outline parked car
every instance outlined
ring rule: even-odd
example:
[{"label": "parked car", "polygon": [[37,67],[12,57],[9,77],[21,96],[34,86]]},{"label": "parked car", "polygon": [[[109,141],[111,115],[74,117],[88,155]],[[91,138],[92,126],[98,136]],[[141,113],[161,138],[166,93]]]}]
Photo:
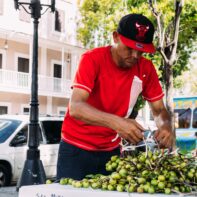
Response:
[{"label": "parked car", "polygon": [[[0,115],[0,186],[7,186],[12,183],[16,183],[20,176],[23,169],[24,163],[26,159],[26,154],[28,147],[28,133],[29,115]],[[40,158],[43,164],[47,178],[54,178],[56,174],[56,167],[58,151],[59,144],[61,136],[61,128],[63,120],[63,117],[41,116],[39,118],[39,139],[40,143],[39,147],[40,153]]]}]

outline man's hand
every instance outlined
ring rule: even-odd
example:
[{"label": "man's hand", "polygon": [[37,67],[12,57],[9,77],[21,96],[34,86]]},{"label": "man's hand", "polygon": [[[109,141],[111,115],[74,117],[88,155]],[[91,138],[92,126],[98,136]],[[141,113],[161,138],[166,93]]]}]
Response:
[{"label": "man's hand", "polygon": [[159,145],[160,148],[171,148],[173,144],[173,141],[174,137],[173,133],[171,129],[160,129],[162,130],[157,130],[154,135],[154,136],[156,140]]},{"label": "man's hand", "polygon": [[170,115],[166,109],[162,99],[157,101],[151,102],[149,102],[150,106],[152,110],[152,113],[154,117],[154,120],[158,128],[158,131],[155,132],[155,136],[154,134],[156,140],[159,144],[160,148],[171,148],[173,144],[174,136],[171,125],[171,119]]},{"label": "man's hand", "polygon": [[138,123],[133,119],[120,119],[122,120],[118,122],[118,128],[116,130],[117,132],[120,136],[121,137],[129,141],[130,143],[135,144],[136,144],[142,140],[143,136],[143,132],[145,129]]}]

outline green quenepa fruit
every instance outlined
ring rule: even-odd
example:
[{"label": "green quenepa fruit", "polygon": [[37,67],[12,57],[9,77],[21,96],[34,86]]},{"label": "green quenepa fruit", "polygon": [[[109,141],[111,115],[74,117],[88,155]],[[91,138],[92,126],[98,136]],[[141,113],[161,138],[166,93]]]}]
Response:
[{"label": "green quenepa fruit", "polygon": [[52,184],[52,181],[48,179],[47,181],[46,179],[46,184]]},{"label": "green quenepa fruit", "polygon": [[88,188],[90,185],[88,181],[84,181],[83,180],[82,185],[84,188]]},{"label": "green quenepa fruit", "polygon": [[79,188],[81,188],[83,185],[81,181],[75,181],[74,184],[75,182],[74,187]]},{"label": "green quenepa fruit", "polygon": [[127,170],[123,168],[121,169],[120,169],[119,173],[121,176],[122,177],[126,177],[128,174]]},{"label": "green quenepa fruit", "polygon": [[164,189],[165,187],[165,182],[159,182],[158,185],[159,190],[160,189]]},{"label": "green quenepa fruit", "polygon": [[193,174],[190,170],[187,174],[188,178],[193,178],[194,176],[194,172]]},{"label": "green quenepa fruit", "polygon": [[187,164],[184,162],[183,161],[180,165],[181,169],[182,168],[186,167]]},{"label": "green quenepa fruit", "polygon": [[173,183],[176,182],[177,178],[178,177],[173,176],[171,176],[168,178],[169,182]]},{"label": "green quenepa fruit", "polygon": [[111,191],[115,190],[115,189],[114,185],[109,184],[107,187],[108,190]]},{"label": "green quenepa fruit", "polygon": [[121,179],[121,175],[117,172],[113,172],[111,175],[112,180],[113,179],[117,179],[115,180]]},{"label": "green quenepa fruit", "polygon": [[186,192],[190,193],[191,191],[191,187],[187,186],[186,185],[185,190]]},{"label": "green quenepa fruit", "polygon": [[142,172],[142,176],[145,177],[149,174],[149,171],[147,170],[143,170]]},{"label": "green quenepa fruit", "polygon": [[92,188],[95,189],[99,188],[99,186],[100,188],[99,183],[95,182],[94,181],[91,185]]},{"label": "green quenepa fruit", "polygon": [[68,178],[61,178],[60,181],[61,186],[62,185],[66,185],[68,182]]},{"label": "green quenepa fruit", "polygon": [[176,177],[177,176],[176,173],[177,172],[171,171],[169,172],[170,176]]},{"label": "green quenepa fruit", "polygon": [[106,164],[106,170],[108,171],[112,171],[113,169],[112,165],[110,164],[112,163],[108,164],[110,163]]},{"label": "green quenepa fruit", "polygon": [[133,176],[129,175],[128,175],[126,179],[129,183],[131,180],[133,180]]},{"label": "green quenepa fruit", "polygon": [[112,185],[116,185],[117,184],[117,180],[112,178],[110,178],[109,183]]},{"label": "green quenepa fruit", "polygon": [[141,177],[142,178],[138,178],[137,180],[139,184],[144,184],[146,181],[146,179]]},{"label": "green quenepa fruit", "polygon": [[111,157],[111,161],[113,161],[113,162],[117,160],[118,159],[118,155],[115,155]]},{"label": "green quenepa fruit", "polygon": [[182,193],[186,192],[186,188],[184,186],[180,186],[180,190]]},{"label": "green quenepa fruit", "polygon": [[156,179],[152,179],[151,181],[151,185],[155,186],[158,185],[158,181]]},{"label": "green quenepa fruit", "polygon": [[112,164],[111,165],[113,169],[117,168],[118,164],[116,162],[112,162]]},{"label": "green quenepa fruit", "polygon": [[151,185],[148,189],[148,193],[152,194],[155,193],[155,188],[152,186]]},{"label": "green quenepa fruit", "polygon": [[159,175],[158,178],[159,181],[165,181],[165,176],[163,175]]},{"label": "green quenepa fruit", "polygon": [[143,155],[139,157],[139,161],[142,163],[144,163],[146,159],[145,155]]},{"label": "green quenepa fruit", "polygon": [[174,186],[174,190],[179,191],[180,191],[180,190],[178,186]]},{"label": "green quenepa fruit", "polygon": [[139,193],[143,193],[144,191],[143,187],[139,186],[141,187],[137,187],[137,192]]},{"label": "green quenepa fruit", "polygon": [[122,192],[124,191],[124,186],[122,184],[118,184],[116,188],[117,191]]},{"label": "green quenepa fruit", "polygon": [[71,178],[68,179],[68,184],[71,185],[72,185],[72,182],[75,181]]},{"label": "green quenepa fruit", "polygon": [[142,169],[142,164],[138,163],[136,167],[137,167],[138,170]]},{"label": "green quenepa fruit", "polygon": [[145,192],[148,192],[148,190],[150,186],[149,184],[145,184],[143,187]]},{"label": "green quenepa fruit", "polygon": [[102,190],[107,190],[108,188],[108,183],[103,183],[101,187]]},{"label": "green quenepa fruit", "polygon": [[169,188],[165,188],[164,191],[165,194],[171,194],[171,189]]},{"label": "green quenepa fruit", "polygon": [[131,193],[135,191],[135,185],[131,184],[130,183],[127,189],[127,192]]},{"label": "green quenepa fruit", "polygon": [[148,151],[148,157],[151,158],[152,158],[153,154],[152,151]]}]

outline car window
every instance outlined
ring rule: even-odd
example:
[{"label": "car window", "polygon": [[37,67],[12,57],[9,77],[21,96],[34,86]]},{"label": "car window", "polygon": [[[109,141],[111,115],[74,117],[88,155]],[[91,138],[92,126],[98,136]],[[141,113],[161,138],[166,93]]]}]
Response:
[{"label": "car window", "polygon": [[[11,142],[10,145],[15,147],[27,145],[29,135],[28,137],[28,135],[29,131],[28,133],[28,125],[25,125],[16,135]],[[39,124],[38,131],[39,139],[39,143],[43,143],[43,137],[42,137],[40,125]]]},{"label": "car window", "polygon": [[11,143],[11,146],[16,146],[14,147],[23,146],[27,144],[28,134],[28,125],[25,126],[18,132],[14,138]]},{"label": "car window", "polygon": [[6,141],[18,127],[21,123],[23,121],[16,120],[4,119],[0,119],[0,143],[2,143]]},{"label": "car window", "polygon": [[48,120],[46,121],[42,121],[41,124],[42,124],[45,136],[46,136],[47,144],[56,144],[60,142],[61,137],[61,133],[62,121],[60,120],[55,121],[57,120],[52,121]]},{"label": "car window", "polygon": [[178,113],[178,128],[189,128],[191,123],[191,114],[192,110],[189,108],[187,109],[175,109],[175,113]]}]

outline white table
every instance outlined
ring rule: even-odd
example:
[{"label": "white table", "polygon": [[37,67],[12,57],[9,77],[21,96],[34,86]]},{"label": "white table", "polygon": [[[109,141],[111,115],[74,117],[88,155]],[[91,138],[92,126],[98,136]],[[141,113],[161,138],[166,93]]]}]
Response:
[{"label": "white table", "polygon": [[[51,184],[36,185],[30,186],[22,186],[19,190],[19,196],[17,197],[151,197],[155,196],[160,197],[178,197],[183,195],[172,194],[170,195],[162,194],[148,194],[142,193],[144,194],[135,193],[131,193],[114,191],[110,191],[94,190],[90,188],[75,188],[69,185],[62,185],[55,183]],[[191,195],[194,196],[196,195]]]}]

